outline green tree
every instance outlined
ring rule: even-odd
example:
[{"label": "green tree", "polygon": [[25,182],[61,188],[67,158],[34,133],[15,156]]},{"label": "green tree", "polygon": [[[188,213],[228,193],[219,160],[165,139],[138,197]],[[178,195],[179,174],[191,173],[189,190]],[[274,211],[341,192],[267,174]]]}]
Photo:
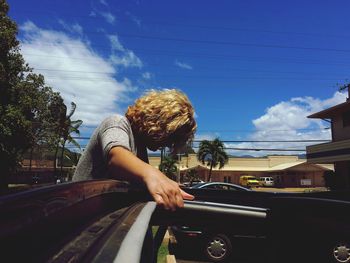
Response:
[{"label": "green tree", "polygon": [[50,135],[50,139],[48,142],[48,148],[55,152],[54,153],[53,158],[54,162],[54,175],[57,176],[57,159],[60,147],[62,135],[62,125],[63,127],[65,121],[67,108],[66,107],[62,98],[60,97],[55,97],[52,102],[50,106],[52,113],[51,117],[52,115],[53,119],[51,121],[53,132],[51,137]]},{"label": "green tree", "polygon": [[[80,134],[79,128],[83,122],[82,120],[72,120],[71,118],[75,112],[76,108],[76,104],[73,102],[71,102],[71,108],[68,114],[65,114],[63,118],[62,118],[60,122],[61,146],[62,148],[60,162],[61,160],[61,165],[60,176],[62,176],[65,146],[67,142],[72,144],[80,149],[79,143],[72,137],[72,133],[73,134],[81,135]],[[67,111],[66,109],[65,112]]]},{"label": "green tree", "polygon": [[43,134],[47,134],[48,121],[50,113],[48,106],[48,99],[59,95],[46,86],[42,75],[34,74],[28,64],[26,64],[20,52],[18,39],[16,39],[17,31],[17,25],[7,16],[9,7],[5,0],[0,0],[0,191],[6,190],[9,176],[15,170],[22,158],[23,154],[36,144],[45,141]]},{"label": "green tree", "polygon": [[200,178],[197,171],[195,170],[197,169],[192,169],[188,170],[185,177],[187,182],[188,180],[190,183],[191,186],[192,184],[192,182],[195,181],[199,181],[200,179]]},{"label": "green tree", "polygon": [[177,162],[178,161],[170,156],[165,156],[159,166],[159,170],[161,171],[167,176],[171,179],[174,180],[176,179],[176,174],[178,170],[177,165],[176,167]]},{"label": "green tree", "polygon": [[223,142],[217,138],[212,141],[204,140],[200,142],[199,149],[197,153],[197,159],[204,164],[210,166],[209,174],[208,179],[209,183],[211,180],[212,168],[218,165],[220,170],[225,164],[228,160],[228,156],[225,151],[224,148]]},{"label": "green tree", "polygon": [[[33,144],[30,150],[30,169],[31,167],[31,161],[34,153],[36,149],[41,149],[38,151],[42,151],[44,149],[48,150],[53,149],[55,144],[55,140],[58,136],[58,122],[59,116],[57,113],[56,106],[57,102],[63,103],[63,100],[59,94],[60,93],[53,92],[50,88],[46,87],[42,91],[42,96],[38,96],[37,98],[39,102],[38,105],[40,108],[36,117],[36,120],[32,122]],[[43,77],[42,81],[43,83]]]}]

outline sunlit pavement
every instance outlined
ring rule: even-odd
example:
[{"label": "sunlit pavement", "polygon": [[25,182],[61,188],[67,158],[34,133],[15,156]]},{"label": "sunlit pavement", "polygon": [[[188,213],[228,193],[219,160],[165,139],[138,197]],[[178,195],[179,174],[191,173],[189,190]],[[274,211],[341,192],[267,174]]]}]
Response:
[{"label": "sunlit pavement", "polygon": [[256,187],[258,188],[253,188],[251,189],[255,191],[268,192],[283,192],[300,193],[315,192],[319,192],[328,191],[326,187],[308,187],[282,188],[264,187]]}]

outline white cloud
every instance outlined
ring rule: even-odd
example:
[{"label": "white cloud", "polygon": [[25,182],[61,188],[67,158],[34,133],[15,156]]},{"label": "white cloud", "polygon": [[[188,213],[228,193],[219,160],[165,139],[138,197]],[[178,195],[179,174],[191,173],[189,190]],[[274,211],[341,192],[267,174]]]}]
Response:
[{"label": "white cloud", "polygon": [[103,5],[107,6],[108,8],[108,3],[104,0],[99,0],[99,2]]},{"label": "white cloud", "polygon": [[95,126],[99,124],[101,120],[110,115],[120,112],[120,103],[129,100],[128,93],[135,90],[130,80],[126,79],[118,82],[115,78],[116,70],[111,63],[92,50],[89,45],[79,38],[72,38],[62,32],[47,30],[37,27],[33,22],[27,22],[20,28],[23,30],[24,36],[21,42],[21,47],[24,58],[36,72],[42,73],[45,77],[46,83],[55,90],[60,92],[68,106],[72,100],[77,104],[76,112],[74,118],[83,120],[85,126]]},{"label": "white cloud", "polygon": [[192,66],[188,64],[183,62],[179,62],[177,59],[175,62],[175,65],[181,68],[189,70],[192,70],[193,68]]},{"label": "white cloud", "polygon": [[119,51],[125,51],[125,49],[122,44],[121,44],[117,35],[109,35],[108,37],[110,41],[112,48],[112,50]]},{"label": "white cloud", "polygon": [[108,38],[110,41],[112,50],[112,54],[110,56],[110,60],[114,65],[128,67],[134,67],[141,68],[143,65],[142,61],[135,55],[133,51],[127,49],[121,44],[117,35],[109,35]]},{"label": "white cloud", "polygon": [[[345,101],[347,97],[345,93],[336,92],[331,98],[323,100],[310,97],[303,97],[293,98],[288,101],[283,101],[268,108],[265,114],[258,118],[252,121],[257,130],[245,140],[257,141],[275,141],[298,140],[331,140],[331,131],[329,128],[330,124],[318,119],[309,119],[307,116]],[[304,142],[292,143],[285,142],[267,143],[261,142],[257,143],[245,142],[243,143],[229,143],[225,144],[226,147],[237,148],[246,148],[253,149],[257,148],[268,149],[305,149],[305,145],[317,144],[317,142]],[[261,156],[271,154],[300,154],[306,152],[300,152],[290,151],[284,152],[268,151],[238,151],[230,150],[229,153],[235,155],[246,155]]]},{"label": "white cloud", "polygon": [[116,19],[116,17],[112,14],[109,12],[99,12],[99,13],[108,23],[113,24],[114,24],[114,23]]},{"label": "white cloud", "polygon": [[141,20],[137,17],[129,12],[126,12],[126,15],[129,16],[132,21],[140,27],[141,25]]},{"label": "white cloud", "polygon": [[257,119],[253,120],[253,123],[257,130],[294,130],[307,128],[314,124],[320,128],[324,125],[319,120],[315,120],[307,118],[307,116],[324,109],[340,103],[345,101],[346,97],[345,93],[336,92],[333,97],[322,101],[322,100],[316,98],[308,97],[301,97],[293,98],[289,101],[285,102],[281,102],[267,109],[265,114]]},{"label": "white cloud", "polygon": [[306,128],[310,121],[306,118],[309,112],[309,111],[300,105],[299,106],[296,102],[292,100],[288,102],[281,102],[267,109],[267,113],[257,119],[253,120],[253,123],[258,130],[273,129],[271,130],[282,129],[286,130],[293,129],[299,129]]},{"label": "white cloud", "polygon": [[151,79],[152,75],[150,72],[144,72],[142,75],[143,78],[146,79]]},{"label": "white cloud", "polygon": [[109,10],[110,10],[109,6],[106,0],[100,0],[96,1],[92,0],[90,3],[92,10],[89,15],[89,16],[94,17],[99,16],[103,17],[106,22],[110,24],[114,24],[116,20],[116,16],[112,14]]},{"label": "white cloud", "polygon": [[63,27],[66,31],[68,31],[72,33],[76,33],[81,36],[83,35],[83,30],[82,26],[81,26],[77,23],[70,25],[65,22],[64,21],[60,19],[59,22]]}]

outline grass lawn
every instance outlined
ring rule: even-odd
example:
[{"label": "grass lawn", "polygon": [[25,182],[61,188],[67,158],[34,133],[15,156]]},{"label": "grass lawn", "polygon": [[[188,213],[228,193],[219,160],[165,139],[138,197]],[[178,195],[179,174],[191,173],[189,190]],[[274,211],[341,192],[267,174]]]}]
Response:
[{"label": "grass lawn", "polygon": [[[166,261],[166,257],[169,253],[168,249],[168,245],[163,243],[162,243],[158,251],[157,259],[157,263],[165,263]],[[153,237],[159,228],[157,226],[153,226],[152,229]]]}]

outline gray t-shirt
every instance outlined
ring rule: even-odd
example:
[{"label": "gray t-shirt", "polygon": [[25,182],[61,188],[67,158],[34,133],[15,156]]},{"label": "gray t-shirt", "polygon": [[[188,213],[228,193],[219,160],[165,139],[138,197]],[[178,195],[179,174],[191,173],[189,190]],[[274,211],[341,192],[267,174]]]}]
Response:
[{"label": "gray t-shirt", "polygon": [[73,181],[77,181],[102,178],[108,178],[107,172],[108,156],[109,152],[113,147],[120,146],[130,151],[142,160],[148,162],[146,147],[137,142],[134,137],[129,121],[125,116],[115,115],[105,119],[96,129],[91,137],[87,146],[79,160],[76,170],[73,177]]}]

